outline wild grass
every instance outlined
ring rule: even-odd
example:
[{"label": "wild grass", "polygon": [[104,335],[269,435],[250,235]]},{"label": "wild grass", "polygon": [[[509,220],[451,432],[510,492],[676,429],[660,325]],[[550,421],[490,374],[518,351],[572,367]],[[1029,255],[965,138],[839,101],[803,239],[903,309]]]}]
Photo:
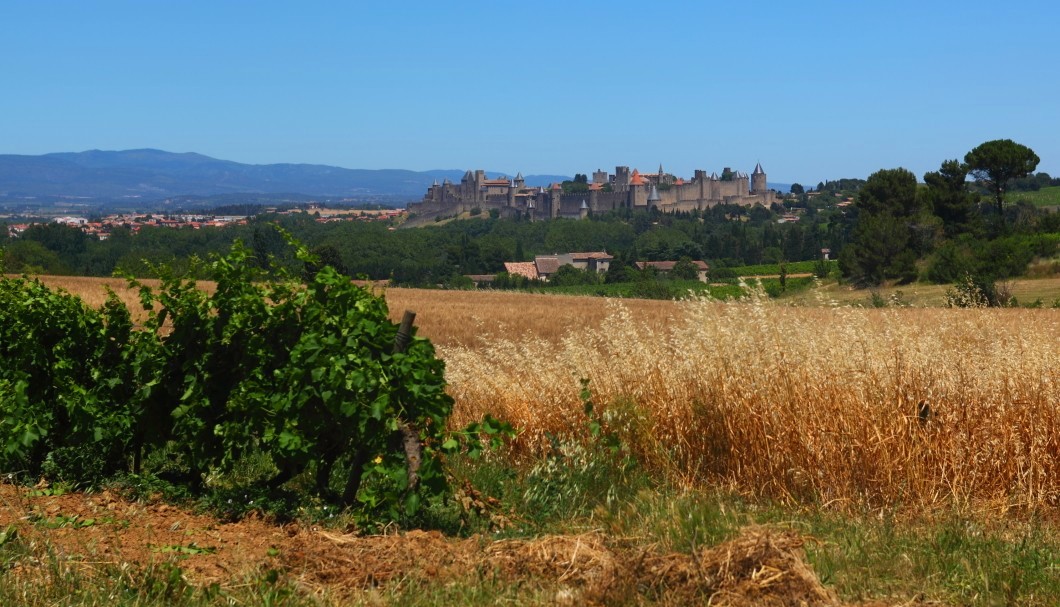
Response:
[{"label": "wild grass", "polygon": [[[818,261],[809,261],[787,262],[783,264],[778,263],[743,266],[738,266],[726,269],[735,275],[747,277],[756,276],[778,276],[781,272],[781,266],[789,274],[812,274],[817,268]],[[833,260],[826,262],[826,267],[833,271],[838,269],[838,263]]]},{"label": "wild grass", "polygon": [[41,533],[27,532],[24,527],[22,533],[0,544],[0,604],[24,607],[48,607],[59,605],[74,607],[147,607],[162,605],[173,607],[217,607],[235,605],[267,605],[290,607],[308,607],[322,604],[306,593],[294,588],[275,572],[261,571],[248,576],[239,584],[196,586],[186,580],[183,571],[177,562],[142,563],[106,562],[62,550]]},{"label": "wild grass", "polygon": [[604,408],[610,426],[630,447],[643,466],[683,487],[722,485],[749,496],[851,511],[869,508],[898,508],[904,511],[1037,511],[1060,506],[1060,333],[1060,315],[1050,310],[789,308],[759,300],[753,303],[682,302],[668,309],[665,323],[643,323],[623,304],[611,302],[604,322],[573,329],[558,342],[528,336],[488,337],[474,345],[443,348],[458,426],[489,412],[512,422],[522,432],[514,447],[516,457],[546,452],[551,437],[567,435],[583,415],[577,395],[580,378],[589,379],[595,401]]},{"label": "wild grass", "polygon": [[1037,191],[1017,192],[1010,192],[1006,194],[1006,199],[1009,204],[1014,204],[1021,201],[1027,202],[1035,206],[1042,207],[1060,207],[1060,186],[1044,187]]},{"label": "wild grass", "polygon": [[[451,291],[391,288],[385,291],[392,318],[399,319],[405,309],[415,310],[418,333],[431,339],[435,344],[444,346],[459,345],[474,347],[481,343],[497,340],[536,341],[558,344],[571,332],[586,327],[601,327],[611,313],[606,299],[595,297],[535,294],[503,291]],[[625,300],[628,314],[643,326],[663,330],[670,316],[678,307],[674,301],[629,299]],[[577,399],[577,389],[572,395]]]}]

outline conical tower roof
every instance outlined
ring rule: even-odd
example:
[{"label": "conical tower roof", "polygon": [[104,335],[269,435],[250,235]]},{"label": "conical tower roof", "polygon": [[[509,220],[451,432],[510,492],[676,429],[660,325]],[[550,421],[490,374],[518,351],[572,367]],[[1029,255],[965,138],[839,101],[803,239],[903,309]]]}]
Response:
[{"label": "conical tower roof", "polygon": [[652,187],[648,198],[648,202],[659,202],[661,199],[658,192],[656,185],[652,183]]},{"label": "conical tower roof", "polygon": [[764,174],[764,172],[761,166],[760,162],[758,163],[757,163],[753,173],[755,175]]}]

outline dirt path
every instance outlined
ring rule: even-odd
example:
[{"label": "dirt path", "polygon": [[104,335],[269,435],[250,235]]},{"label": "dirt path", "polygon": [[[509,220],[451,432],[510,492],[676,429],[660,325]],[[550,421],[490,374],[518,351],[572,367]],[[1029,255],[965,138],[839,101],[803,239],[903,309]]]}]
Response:
[{"label": "dirt path", "polygon": [[21,539],[44,543],[62,558],[97,568],[102,565],[178,563],[189,583],[230,585],[268,569],[279,570],[291,583],[311,594],[351,599],[370,589],[413,579],[442,584],[457,580],[498,579],[544,583],[576,604],[612,603],[635,592],[665,599],[665,603],[703,600],[712,596],[714,605],[840,605],[833,592],[823,587],[803,558],[803,538],[791,531],[749,527],[736,540],[692,554],[659,552],[654,546],[591,533],[520,540],[493,540],[481,537],[449,538],[437,532],[412,531],[386,536],[360,536],[251,519],[229,524],[162,503],[129,502],[110,492],[54,496],[38,495],[26,488],[0,484],[0,531],[14,528]]}]

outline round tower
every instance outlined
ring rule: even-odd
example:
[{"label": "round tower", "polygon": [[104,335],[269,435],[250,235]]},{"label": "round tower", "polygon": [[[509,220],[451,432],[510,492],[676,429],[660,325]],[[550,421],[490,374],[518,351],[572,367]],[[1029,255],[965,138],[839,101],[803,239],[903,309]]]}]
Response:
[{"label": "round tower", "polygon": [[766,174],[763,170],[760,163],[757,163],[751,178],[751,194],[760,194],[764,193],[768,190]]}]

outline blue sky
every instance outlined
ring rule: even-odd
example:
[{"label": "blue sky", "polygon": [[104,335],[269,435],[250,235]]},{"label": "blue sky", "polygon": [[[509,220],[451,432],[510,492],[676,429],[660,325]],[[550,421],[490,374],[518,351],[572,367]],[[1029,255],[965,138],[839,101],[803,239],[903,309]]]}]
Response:
[{"label": "blue sky", "polygon": [[822,179],[866,176],[877,169],[903,166],[920,175],[988,140],[1008,137],[1033,148],[1042,159],[1038,169],[1060,175],[1060,44],[1055,40],[1060,4],[1050,1],[1002,2],[966,1],[650,2],[360,2],[4,0],[0,8],[0,153],[18,154],[151,147],[252,163],[295,162],[331,164],[351,168],[482,168],[507,172],[572,174],[620,164],[689,176],[697,168],[720,172],[725,165],[749,173],[760,160],[771,181],[813,184]]}]

